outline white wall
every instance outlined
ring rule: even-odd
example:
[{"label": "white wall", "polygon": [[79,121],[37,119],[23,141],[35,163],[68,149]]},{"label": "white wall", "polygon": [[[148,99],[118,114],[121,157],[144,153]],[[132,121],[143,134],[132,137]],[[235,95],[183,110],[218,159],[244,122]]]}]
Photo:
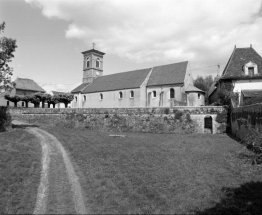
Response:
[{"label": "white wall", "polygon": [[233,90],[235,92],[239,92],[240,94],[241,90],[247,90],[258,89],[262,89],[262,79],[255,79],[251,80],[232,80],[233,85],[235,86]]},{"label": "white wall", "polygon": [[[74,99],[71,103],[72,108],[78,108],[76,107],[83,108],[117,108],[140,107],[140,88],[135,89],[119,90],[115,91],[101,92],[85,94],[74,94],[74,97],[78,96],[77,97],[77,102],[75,101],[75,97]],[[130,91],[133,90],[134,92],[134,98],[130,98]],[[123,96],[122,99],[119,99],[119,92],[121,91]],[[101,101],[100,97],[100,93],[104,94],[103,95],[103,99]],[[84,96],[86,96],[86,101],[84,101]]]},{"label": "white wall", "polygon": [[[182,95],[181,90],[182,92],[181,84],[178,84],[174,85],[169,85],[163,86],[147,87],[147,106],[152,107],[170,107],[170,90],[172,87],[175,91],[175,97],[174,99],[178,101],[182,101]],[[163,92],[163,100],[164,101],[160,102],[160,93]],[[153,93],[153,91],[156,91],[156,98],[154,98],[152,97]],[[151,97],[149,97],[149,93],[151,93]],[[150,102],[149,100],[150,98]]]}]

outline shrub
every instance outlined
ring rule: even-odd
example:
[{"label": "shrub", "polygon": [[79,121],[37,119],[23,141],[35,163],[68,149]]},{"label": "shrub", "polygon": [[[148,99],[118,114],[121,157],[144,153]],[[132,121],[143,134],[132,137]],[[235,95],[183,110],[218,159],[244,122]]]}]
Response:
[{"label": "shrub", "polygon": [[179,111],[176,111],[175,115],[175,119],[179,119],[180,120],[183,114],[182,112],[178,110]]}]

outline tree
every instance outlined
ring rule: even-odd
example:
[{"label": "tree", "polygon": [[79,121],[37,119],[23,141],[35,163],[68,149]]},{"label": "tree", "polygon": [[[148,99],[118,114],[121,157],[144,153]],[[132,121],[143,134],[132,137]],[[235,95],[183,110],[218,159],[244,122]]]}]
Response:
[{"label": "tree", "polygon": [[27,109],[28,108],[28,104],[31,100],[31,96],[30,95],[27,95],[19,97],[21,98],[21,101],[24,101],[26,105]]},{"label": "tree", "polygon": [[198,76],[194,81],[194,86],[204,91],[204,92],[208,92],[210,88],[214,81],[213,77],[210,75],[205,77],[201,76]]},{"label": "tree", "polygon": [[30,102],[33,103],[35,108],[38,107],[39,107],[40,99],[34,94],[30,95],[29,94],[30,100]]},{"label": "tree", "polygon": [[14,106],[17,107],[17,103],[22,99],[18,96],[15,96],[5,95],[5,99],[14,103]]},{"label": "tree", "polygon": [[47,100],[48,96],[48,94],[46,93],[39,92],[34,94],[37,99],[38,97],[38,101],[39,99],[42,103],[42,108],[46,107],[45,106],[45,101]]},{"label": "tree", "polygon": [[[12,88],[10,87],[12,87],[14,83],[11,83],[11,78],[13,69],[7,64],[11,62],[11,60],[14,56],[13,54],[16,48],[17,48],[16,41],[16,40],[9,38],[5,37],[1,37],[0,40],[0,90],[3,89],[7,90]],[[4,21],[1,25],[0,23],[0,33],[3,33],[5,28],[5,23]]]},{"label": "tree", "polygon": [[50,108],[51,103],[53,106],[53,108],[55,108],[55,104],[59,103],[59,96],[55,95],[53,96],[49,94],[47,94],[47,99],[46,100],[48,104],[48,108]]},{"label": "tree", "polygon": [[198,76],[197,79],[194,80],[194,86],[205,92],[205,101],[207,104],[208,98],[208,92],[210,88],[214,81],[213,77],[211,76],[213,75],[210,75],[205,77],[201,76]]},{"label": "tree", "polygon": [[68,93],[64,94],[60,94],[58,95],[59,99],[59,103],[60,102],[65,104],[65,108],[67,108],[69,103],[74,99],[74,96],[72,94]]}]

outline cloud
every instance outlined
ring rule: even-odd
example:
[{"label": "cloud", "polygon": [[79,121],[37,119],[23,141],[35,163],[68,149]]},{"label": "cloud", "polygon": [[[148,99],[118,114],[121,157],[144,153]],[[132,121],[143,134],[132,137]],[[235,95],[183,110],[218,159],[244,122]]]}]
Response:
[{"label": "cloud", "polygon": [[256,50],[262,54],[262,31],[261,0],[229,0],[225,1],[217,0],[176,0],[142,0],[77,0],[24,0],[28,3],[37,7],[41,8],[43,15],[51,19],[55,18],[70,21],[64,36],[69,39],[74,38],[84,41],[89,48],[91,43],[95,42],[98,49],[107,53],[115,54],[135,62],[150,62],[157,61],[176,62],[182,60],[189,60],[195,62],[206,62],[224,59],[225,54],[227,59],[231,53],[235,44],[239,47],[245,47],[252,43]]}]

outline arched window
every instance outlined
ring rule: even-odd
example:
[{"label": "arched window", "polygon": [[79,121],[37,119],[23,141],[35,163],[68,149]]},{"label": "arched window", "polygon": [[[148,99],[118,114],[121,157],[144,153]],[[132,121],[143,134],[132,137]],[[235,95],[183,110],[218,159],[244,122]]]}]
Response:
[{"label": "arched window", "polygon": [[199,92],[198,94],[198,98],[200,101],[201,97],[201,94]]},{"label": "arched window", "polygon": [[123,94],[120,90],[119,95],[119,99],[122,99],[123,95]]},{"label": "arched window", "polygon": [[131,90],[130,93],[130,98],[134,98],[134,91]]},{"label": "arched window", "polygon": [[172,87],[170,90],[170,99],[173,98],[175,98],[175,91]]},{"label": "arched window", "polygon": [[86,100],[86,96],[84,94],[83,98],[85,102]]},{"label": "arched window", "polygon": [[96,60],[96,67],[99,68],[100,66],[100,59],[98,57]]},{"label": "arched window", "polygon": [[103,100],[103,95],[104,94],[100,93],[100,100]]},{"label": "arched window", "polygon": [[77,96],[75,96],[75,102],[77,102]]},{"label": "arched window", "polygon": [[152,93],[152,97],[155,98],[156,98],[156,91],[153,91]]},{"label": "arched window", "polygon": [[90,67],[90,58],[87,58],[86,61],[86,66],[87,68]]}]

